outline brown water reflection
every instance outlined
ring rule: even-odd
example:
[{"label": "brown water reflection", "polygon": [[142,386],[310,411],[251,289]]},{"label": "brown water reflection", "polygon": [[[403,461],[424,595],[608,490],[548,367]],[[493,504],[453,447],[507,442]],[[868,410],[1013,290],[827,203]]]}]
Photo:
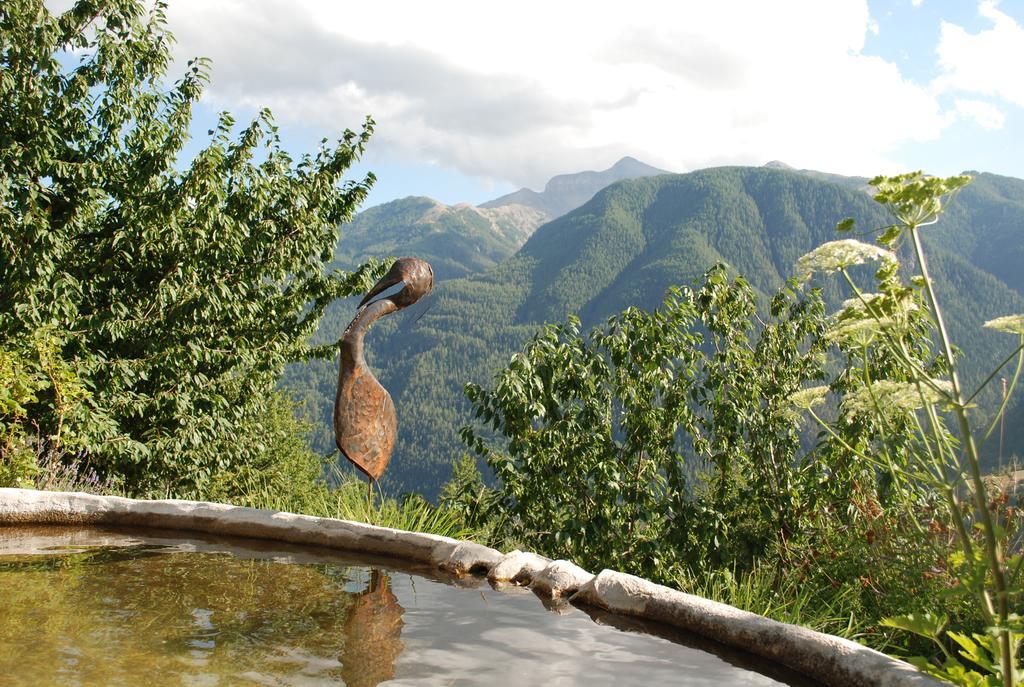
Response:
[{"label": "brown water reflection", "polygon": [[368,588],[357,596],[345,622],[347,641],[341,657],[342,667],[341,673],[349,687],[375,687],[378,683],[395,678],[395,661],[405,646],[400,639],[404,623],[402,619],[404,610],[391,590],[389,577],[382,570],[372,569]]}]

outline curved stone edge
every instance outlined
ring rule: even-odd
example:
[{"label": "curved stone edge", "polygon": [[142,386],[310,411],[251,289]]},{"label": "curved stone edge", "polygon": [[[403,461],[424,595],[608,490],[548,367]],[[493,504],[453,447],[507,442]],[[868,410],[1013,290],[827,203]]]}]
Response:
[{"label": "curved stone edge", "polygon": [[487,547],[437,535],[410,532],[351,521],[256,509],[215,503],[180,500],[142,500],[77,493],[0,488],[0,524],[66,524],[135,526],[192,531],[212,534],[266,539],[395,557],[432,565],[459,575],[501,558],[501,553]]},{"label": "curved stone edge", "polygon": [[782,664],[832,687],[937,687],[944,684],[916,670],[913,666],[846,639],[779,622],[723,604],[694,596],[624,573],[604,569],[596,576],[571,563],[517,550],[505,555],[493,548],[437,535],[410,532],[349,521],[212,503],[180,500],[140,500],[92,494],[0,488],[0,525],[31,524],[66,524],[138,526],[265,539],[395,557],[434,566],[457,576],[485,572],[492,583],[511,582],[527,586],[543,597],[586,604],[618,613],[665,623]]},{"label": "curved stone edge", "polygon": [[593,580],[595,576],[571,562],[564,560],[555,560],[541,570],[536,572],[529,581],[529,585],[532,590],[550,598],[569,598]]},{"label": "curved stone edge", "polygon": [[859,687],[930,687],[944,684],[920,672],[909,664],[849,640],[777,621],[724,604],[688,594],[621,572],[603,570],[569,600],[596,606],[614,612],[659,621],[750,652],[787,666],[828,685]]},{"label": "curved stone edge", "polygon": [[531,552],[524,552],[517,549],[503,556],[487,573],[487,580],[493,583],[511,583],[528,585],[535,575],[551,564],[552,560]]}]

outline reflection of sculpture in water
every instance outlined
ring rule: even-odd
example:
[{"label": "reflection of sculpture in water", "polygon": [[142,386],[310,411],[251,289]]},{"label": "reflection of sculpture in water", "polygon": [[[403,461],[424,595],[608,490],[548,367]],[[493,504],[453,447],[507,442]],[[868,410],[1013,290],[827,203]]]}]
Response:
[{"label": "reflection of sculpture in water", "polygon": [[388,575],[382,571],[374,569],[367,589],[357,596],[345,622],[346,643],[340,658],[342,664],[341,675],[349,687],[372,687],[395,677],[395,661],[405,647],[400,638],[404,624],[402,617],[404,610],[390,589]]},{"label": "reflection of sculpture in water", "polygon": [[[356,315],[342,336],[339,378],[333,420],[337,446],[345,457],[369,478],[368,488],[382,476],[390,459],[397,436],[397,420],[394,404],[389,394],[375,378],[367,366],[363,353],[363,338],[372,323],[381,317],[412,305],[432,290],[433,272],[430,264],[415,258],[401,258],[396,261],[384,277],[368,292],[359,305]],[[372,298],[399,284],[403,286],[398,292],[370,302]]]}]

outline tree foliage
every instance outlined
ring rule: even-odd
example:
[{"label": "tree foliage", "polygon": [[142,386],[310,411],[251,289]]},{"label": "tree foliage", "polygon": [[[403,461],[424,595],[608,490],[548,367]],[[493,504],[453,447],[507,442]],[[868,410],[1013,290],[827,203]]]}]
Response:
[{"label": "tree foliage", "polygon": [[[189,136],[193,108],[208,80],[208,62],[195,59],[171,87],[163,83],[172,60],[163,2],[148,10],[138,0],[82,0],[57,17],[39,0],[13,0],[0,6],[0,350],[41,372],[34,390],[16,409],[3,409],[5,456],[34,435],[86,454],[100,471],[121,477],[129,490],[195,493],[213,474],[239,464],[266,448],[252,421],[268,411],[269,394],[287,361],[330,352],[306,346],[328,302],[364,289],[373,276],[371,265],[346,274],[325,269],[336,243],[338,225],[348,220],[374,179],[343,181],[343,174],[360,155],[373,129],[369,118],[359,131],[346,130],[337,142],[294,161],[283,149],[269,111],[236,132],[231,115],[222,113],[200,152],[185,166],[181,155]],[[71,375],[80,389],[73,415],[33,341],[47,340],[46,358]]]},{"label": "tree foliage", "polygon": [[664,579],[710,562],[747,567],[773,545],[784,543],[797,530],[802,508],[821,471],[801,458],[799,434],[789,397],[804,381],[822,376],[823,304],[815,293],[799,298],[787,290],[772,302],[773,321],[756,327],[754,293],[742,278],[730,279],[723,265],[711,268],[697,289],[672,290],[661,308],[650,313],[630,308],[584,337],[576,319],[544,329],[497,376],[493,387],[466,386],[476,414],[491,431],[466,428],[462,435],[473,450],[486,459],[502,485],[503,509],[522,537],[545,552]]}]

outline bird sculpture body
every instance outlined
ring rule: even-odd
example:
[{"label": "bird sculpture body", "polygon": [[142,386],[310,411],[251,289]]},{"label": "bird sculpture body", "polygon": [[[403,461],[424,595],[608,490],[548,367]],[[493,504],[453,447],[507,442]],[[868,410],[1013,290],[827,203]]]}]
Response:
[{"label": "bird sculpture body", "polygon": [[[364,336],[369,327],[379,318],[411,305],[430,292],[433,285],[433,270],[427,262],[414,258],[401,258],[396,261],[385,275],[366,295],[360,303],[356,315],[342,336],[340,370],[333,419],[336,441],[341,453],[374,483],[383,475],[392,454],[397,436],[397,418],[394,404],[389,393],[372,374],[364,358]],[[391,289],[402,285],[393,295],[380,295]]]}]

